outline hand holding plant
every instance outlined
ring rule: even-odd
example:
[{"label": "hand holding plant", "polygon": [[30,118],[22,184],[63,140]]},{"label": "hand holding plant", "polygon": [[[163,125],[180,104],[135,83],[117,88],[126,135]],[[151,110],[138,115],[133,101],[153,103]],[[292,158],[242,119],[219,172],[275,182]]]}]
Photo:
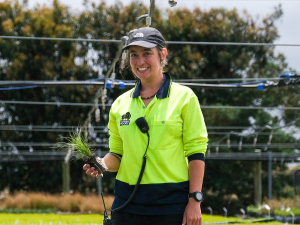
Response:
[{"label": "hand holding plant", "polygon": [[67,141],[63,142],[59,142],[57,148],[60,150],[69,150],[71,151],[71,155],[75,157],[75,159],[77,159],[82,158],[85,163],[90,165],[90,167],[94,167],[98,172],[98,173],[102,175],[108,169],[103,160],[95,154],[93,149],[91,149],[88,142],[86,142],[82,134],[80,129],[78,129],[78,130],[72,133],[70,133],[70,137],[63,137],[63,139]]}]

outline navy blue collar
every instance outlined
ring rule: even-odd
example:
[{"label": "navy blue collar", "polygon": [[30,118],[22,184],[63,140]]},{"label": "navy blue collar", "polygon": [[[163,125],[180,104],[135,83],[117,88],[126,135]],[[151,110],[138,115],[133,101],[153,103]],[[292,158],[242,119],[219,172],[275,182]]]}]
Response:
[{"label": "navy blue collar", "polygon": [[[164,77],[164,79],[161,86],[156,95],[157,98],[159,99],[163,99],[169,97],[169,92],[172,80],[169,74],[167,73],[163,73]],[[139,79],[136,83],[135,88],[133,92],[131,97],[134,98],[136,98],[140,96],[140,92],[141,82]]]}]

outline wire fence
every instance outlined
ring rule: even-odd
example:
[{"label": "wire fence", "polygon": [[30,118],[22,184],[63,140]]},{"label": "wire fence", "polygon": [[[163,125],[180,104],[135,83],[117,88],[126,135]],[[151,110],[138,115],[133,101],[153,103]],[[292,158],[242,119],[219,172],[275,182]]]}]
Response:
[{"label": "wire fence", "polygon": [[[296,44],[266,43],[253,43],[233,42],[203,42],[183,41],[165,41],[166,44],[170,44],[183,45],[181,44],[188,45],[212,45],[243,46],[269,46],[294,47],[300,47],[300,44]],[[38,40],[59,41],[63,41],[84,42],[90,42],[111,43],[120,43],[123,41],[119,40],[98,39],[93,39],[73,38],[59,38],[39,37],[34,37],[14,36],[0,36],[0,39],[7,39],[28,40]]]},{"label": "wire fence", "polygon": [[[293,162],[300,162],[300,153],[288,153],[266,152],[258,152],[260,153],[254,152],[221,152],[219,153],[207,152],[205,156],[205,160],[229,160],[234,161],[232,160],[249,161],[266,161],[273,160],[271,161]],[[0,151],[0,162],[19,162],[44,160],[47,161],[63,161],[67,154],[67,152],[55,151],[35,151],[31,152],[22,150],[23,151]],[[103,149],[101,152],[101,158],[109,151]]]},{"label": "wire fence", "polygon": [[[261,106],[224,106],[220,105],[214,106],[201,105],[202,110],[203,109],[240,109],[267,110],[300,110],[300,107],[289,107],[279,106],[275,107]],[[93,103],[80,103],[60,102],[46,102],[26,101],[6,101],[1,99],[0,104],[10,104],[39,105],[44,105],[63,106],[92,106],[95,104]],[[103,105],[107,106],[105,107],[109,107],[112,105],[107,103]]]}]

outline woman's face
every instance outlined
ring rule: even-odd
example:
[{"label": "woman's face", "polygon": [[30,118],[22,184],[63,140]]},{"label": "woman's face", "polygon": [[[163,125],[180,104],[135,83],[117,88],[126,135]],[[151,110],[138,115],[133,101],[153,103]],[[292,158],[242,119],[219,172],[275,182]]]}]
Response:
[{"label": "woman's face", "polygon": [[133,72],[139,79],[144,80],[151,80],[156,78],[160,74],[162,74],[161,59],[159,58],[164,58],[164,50],[160,57],[158,51],[156,47],[151,48],[147,48],[139,46],[130,46],[129,50],[130,62],[131,67]]}]

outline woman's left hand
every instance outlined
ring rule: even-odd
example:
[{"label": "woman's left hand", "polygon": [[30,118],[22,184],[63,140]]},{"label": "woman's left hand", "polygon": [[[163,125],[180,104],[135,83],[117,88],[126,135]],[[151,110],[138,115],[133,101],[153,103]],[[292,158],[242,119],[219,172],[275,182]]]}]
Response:
[{"label": "woman's left hand", "polygon": [[182,225],[201,225],[202,223],[202,216],[200,206],[200,202],[195,201],[195,199],[190,198],[188,203],[185,209],[185,212],[184,212]]}]

